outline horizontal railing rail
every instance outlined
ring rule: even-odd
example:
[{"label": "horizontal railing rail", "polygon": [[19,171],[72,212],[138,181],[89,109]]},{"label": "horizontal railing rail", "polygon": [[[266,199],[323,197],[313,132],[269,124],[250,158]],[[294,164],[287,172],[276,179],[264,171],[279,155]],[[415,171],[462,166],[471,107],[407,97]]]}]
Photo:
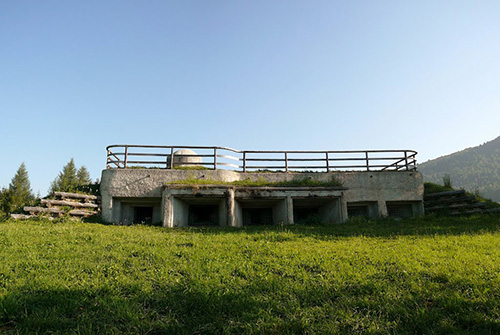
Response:
[{"label": "horizontal railing rail", "polygon": [[106,148],[107,152],[107,168],[132,168],[195,169],[223,169],[247,172],[258,171],[326,171],[413,171],[417,169],[416,151],[410,150],[365,150],[343,151],[243,151],[225,147],[205,146],[167,146],[145,145],[111,145]]}]

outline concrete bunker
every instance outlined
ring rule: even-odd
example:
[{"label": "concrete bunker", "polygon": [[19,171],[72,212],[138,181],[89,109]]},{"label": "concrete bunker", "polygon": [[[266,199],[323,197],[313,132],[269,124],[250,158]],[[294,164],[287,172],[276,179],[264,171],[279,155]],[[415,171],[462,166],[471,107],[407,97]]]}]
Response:
[{"label": "concrete bunker", "polygon": [[338,223],[357,216],[374,218],[382,216],[409,217],[423,214],[423,177],[416,169],[416,152],[411,150],[363,151],[242,151],[221,147],[192,147],[116,145],[107,147],[108,154],[107,169],[103,171],[101,181],[102,215],[105,220],[119,224],[146,223],[161,223],[164,227],[213,226],[232,226],[284,224],[297,223]]}]

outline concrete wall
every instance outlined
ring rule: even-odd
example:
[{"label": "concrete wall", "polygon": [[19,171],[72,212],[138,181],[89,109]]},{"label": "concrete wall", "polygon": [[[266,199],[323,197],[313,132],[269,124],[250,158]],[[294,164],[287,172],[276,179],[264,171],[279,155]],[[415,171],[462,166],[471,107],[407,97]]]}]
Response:
[{"label": "concrete wall", "polygon": [[[339,199],[338,203],[334,204],[337,208],[332,210],[337,217],[336,222],[345,220],[347,216],[347,204],[352,203],[358,203],[365,202],[375,204],[371,208],[371,212],[376,211],[378,216],[388,215],[386,202],[407,202],[412,204],[415,215],[423,214],[423,178],[419,172],[411,171],[356,172],[302,173],[293,172],[287,173],[246,173],[222,170],[173,170],[151,169],[108,169],[103,171],[101,180],[102,212],[103,219],[110,222],[120,223],[122,214],[122,202],[126,199],[154,199],[160,218],[164,225],[168,222],[174,222],[173,217],[180,216],[178,211],[176,216],[171,205],[173,195],[164,193],[165,185],[170,182],[188,179],[202,179],[229,182],[243,180],[264,180],[271,182],[309,179],[317,181],[328,181],[333,177],[342,183],[343,187],[347,188]],[[231,197],[226,195],[221,196],[225,200],[224,207],[228,209],[224,221],[226,226],[242,226],[240,194]],[[284,201],[281,208],[275,210],[275,217],[284,217],[279,212],[290,211],[289,207],[293,207],[287,199],[290,195],[288,191],[284,191],[279,196]],[[234,192],[226,187],[224,192]],[[131,207],[134,203],[127,200]],[[261,190],[266,197],[266,191]]]}]

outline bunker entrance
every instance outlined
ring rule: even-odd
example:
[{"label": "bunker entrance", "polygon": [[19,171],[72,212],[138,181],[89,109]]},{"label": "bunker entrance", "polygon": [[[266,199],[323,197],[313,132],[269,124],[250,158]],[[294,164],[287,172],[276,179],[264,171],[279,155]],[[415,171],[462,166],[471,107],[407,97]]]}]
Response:
[{"label": "bunker entrance", "polygon": [[377,202],[351,202],[347,203],[347,205],[348,218],[359,217],[374,218],[378,216],[378,206]]},{"label": "bunker entrance", "polygon": [[149,225],[153,223],[153,207],[147,206],[137,206],[139,207],[134,207],[134,223],[143,224],[149,224]]},{"label": "bunker entrance", "polygon": [[139,224],[158,225],[161,221],[161,199],[155,198],[113,198],[113,206],[117,209],[114,213],[116,219],[119,223],[124,225]]},{"label": "bunker entrance", "polygon": [[307,224],[320,223],[321,219],[319,207],[294,207],[294,219],[295,223],[300,224]]},{"label": "bunker entrance", "polygon": [[293,219],[294,223],[299,224],[315,224],[323,222],[329,222],[334,221],[331,217],[337,215],[330,213],[335,206],[338,202],[338,198],[297,198],[293,200]]},{"label": "bunker entrance", "polygon": [[286,203],[284,199],[257,199],[243,199],[237,200],[237,206],[235,207],[241,208],[241,221],[244,226],[265,225],[271,225],[286,221],[285,220],[286,210]]},{"label": "bunker entrance", "polygon": [[413,215],[413,204],[411,203],[397,202],[388,202],[386,203],[388,216],[398,218],[405,218],[412,217]]},{"label": "bunker entrance", "polygon": [[369,217],[369,212],[368,205],[348,205],[347,209],[348,211],[348,216],[349,218],[356,217]]},{"label": "bunker entrance", "polygon": [[219,205],[198,205],[200,204],[193,205],[193,204],[189,206],[188,219],[188,226],[219,226]]},{"label": "bunker entrance", "polygon": [[273,212],[272,208],[268,207],[261,208],[242,208],[243,221],[243,225],[273,225]]}]

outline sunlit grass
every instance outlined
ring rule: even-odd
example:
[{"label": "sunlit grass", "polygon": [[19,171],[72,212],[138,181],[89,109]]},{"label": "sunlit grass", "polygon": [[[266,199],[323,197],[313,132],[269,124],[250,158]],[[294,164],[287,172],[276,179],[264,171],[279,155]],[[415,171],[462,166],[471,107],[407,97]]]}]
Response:
[{"label": "sunlit grass", "polygon": [[52,223],[44,221],[8,222],[0,224],[0,333],[52,333],[69,334],[122,333],[211,334],[314,333],[449,334],[494,334],[500,332],[500,219],[496,217],[474,217],[470,218],[431,218],[406,220],[354,221],[345,224],[328,226],[251,227],[242,229],[223,228],[171,229],[143,226],[112,226],[78,223]]}]

